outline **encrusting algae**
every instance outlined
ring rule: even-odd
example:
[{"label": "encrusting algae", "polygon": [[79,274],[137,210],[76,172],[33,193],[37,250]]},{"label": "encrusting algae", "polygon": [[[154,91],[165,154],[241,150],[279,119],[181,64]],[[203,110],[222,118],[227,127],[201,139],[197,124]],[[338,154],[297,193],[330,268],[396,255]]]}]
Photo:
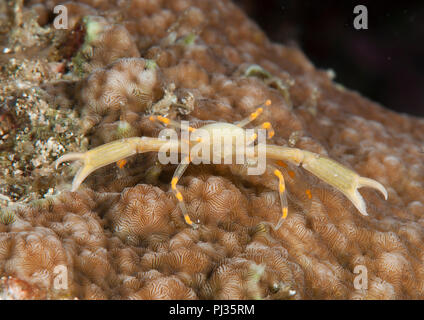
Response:
[{"label": "encrusting algae", "polygon": [[[424,175],[422,145],[424,138],[424,120],[391,112],[334,82],[332,73],[316,69],[299,49],[270,42],[262,31],[231,2],[224,0],[103,1],[65,2],[69,14],[68,29],[55,29],[50,15],[58,1],[15,1],[12,7],[0,3],[0,63],[0,169],[0,297],[6,299],[418,299],[424,298]],[[61,165],[56,172],[55,161],[64,154],[84,152],[121,138],[157,137],[165,120],[186,120],[197,127],[213,121],[231,123],[241,121],[254,112],[256,107],[268,99],[273,102],[262,110],[262,119],[269,122],[274,131],[269,144],[306,150],[335,160],[364,177],[380,182],[387,189],[388,200],[371,188],[360,189],[366,203],[368,216],[361,215],[345,195],[305,170],[288,162],[276,162],[284,179],[289,214],[279,229],[272,228],[281,215],[278,177],[270,170],[261,175],[248,175],[239,165],[191,165],[177,183],[188,214],[200,226],[193,230],[183,219],[170,181],[177,166],[160,164],[156,153],[137,154],[94,171],[75,192],[69,191],[78,165]],[[366,287],[357,285],[358,270],[366,270]]]}]

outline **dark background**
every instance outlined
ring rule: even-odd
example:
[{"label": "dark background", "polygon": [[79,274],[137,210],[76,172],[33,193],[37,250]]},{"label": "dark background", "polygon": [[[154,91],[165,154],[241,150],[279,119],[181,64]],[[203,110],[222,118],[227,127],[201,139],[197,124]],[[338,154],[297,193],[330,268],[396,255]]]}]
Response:
[{"label": "dark background", "polygon": [[[254,19],[273,41],[285,44],[295,44],[300,47],[318,68],[333,69],[336,74],[335,80],[347,87],[358,91],[369,98],[393,110],[419,116],[424,116],[424,1],[351,1],[283,0],[234,0],[250,17]],[[368,30],[356,30],[353,26],[353,21],[356,15],[353,11],[354,7],[361,4],[368,8]]]}]

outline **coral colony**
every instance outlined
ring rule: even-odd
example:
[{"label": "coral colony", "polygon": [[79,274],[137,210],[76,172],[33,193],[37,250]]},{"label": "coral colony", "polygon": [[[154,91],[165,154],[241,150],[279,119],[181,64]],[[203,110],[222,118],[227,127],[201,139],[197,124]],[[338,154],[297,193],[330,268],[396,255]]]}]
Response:
[{"label": "coral colony", "polygon": [[[334,73],[315,68],[299,49],[270,42],[262,31],[234,4],[228,0],[89,1],[31,1],[0,4],[1,42],[0,99],[0,299],[424,299],[424,191],[423,152],[424,120],[394,113],[333,82]],[[188,313],[177,307],[175,314]]]}]

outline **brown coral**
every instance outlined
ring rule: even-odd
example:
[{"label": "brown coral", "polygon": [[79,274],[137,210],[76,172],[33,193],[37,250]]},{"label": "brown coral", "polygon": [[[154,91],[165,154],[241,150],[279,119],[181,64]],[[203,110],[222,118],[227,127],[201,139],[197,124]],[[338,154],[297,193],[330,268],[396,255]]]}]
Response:
[{"label": "brown coral", "polygon": [[158,188],[145,185],[138,185],[130,189],[125,189],[122,193],[120,201],[112,208],[108,212],[105,217],[114,233],[127,242],[135,244],[150,243],[155,236],[160,236],[166,238],[173,232],[170,223],[170,213],[174,208],[174,204],[166,195],[163,191]]},{"label": "brown coral", "polygon": [[124,58],[116,61],[105,69],[98,69],[93,72],[85,79],[81,85],[81,103],[85,106],[83,114],[84,120],[83,130],[87,131],[95,125],[99,124],[100,128],[105,129],[112,136],[104,140],[106,142],[117,139],[117,132],[114,137],[110,132],[112,128],[106,124],[113,124],[118,120],[129,121],[134,125],[134,121],[128,120],[134,118],[131,114],[135,114],[145,111],[155,101],[161,96],[161,89],[160,75],[155,67],[149,67],[149,62],[140,58]]},{"label": "brown coral", "polygon": [[[274,103],[264,111],[263,117],[270,120],[276,132],[273,143],[290,145],[326,155],[354,169],[362,175],[378,180],[388,188],[389,200],[385,201],[372,190],[361,191],[367,200],[369,216],[363,217],[344,196],[299,168],[280,164],[286,180],[289,199],[289,217],[276,232],[268,225],[278,218],[278,185],[272,175],[246,176],[239,167],[215,166],[190,167],[181,181],[181,189],[191,217],[200,220],[200,228],[194,231],[185,225],[168,184],[175,167],[155,165],[155,155],[136,156],[122,169],[106,168],[90,181],[89,188],[73,193],[65,192],[40,204],[16,209],[16,222],[6,225],[0,224],[0,273],[13,277],[44,293],[43,297],[54,297],[55,267],[62,264],[67,270],[68,288],[59,290],[60,296],[87,299],[228,299],[264,298],[269,299],[381,299],[424,298],[424,257],[422,253],[424,230],[424,177],[422,145],[424,138],[424,120],[396,114],[334,83],[327,72],[316,69],[298,49],[269,42],[263,32],[229,1],[170,0],[166,1],[128,1],[118,6],[116,1],[84,1],[96,15],[114,23],[114,27],[102,26],[103,38],[98,38],[99,69],[94,70],[78,83],[79,106],[91,146],[118,138],[122,122],[129,123],[128,135],[152,135],[158,132],[147,119],[149,105],[162,99],[169,84],[175,84],[175,92],[189,92],[194,98],[194,109],[184,113],[176,108],[167,109],[168,116],[175,119],[236,121],[245,117],[261,102],[270,98]],[[287,86],[288,95],[272,82],[245,73],[243,66],[258,65]],[[106,42],[110,45],[116,34],[120,34],[128,51],[113,47],[120,53],[103,56]],[[367,269],[367,288],[355,288],[358,266]],[[146,68],[147,59],[153,59],[158,67]],[[10,291],[12,283],[0,285]]]}]

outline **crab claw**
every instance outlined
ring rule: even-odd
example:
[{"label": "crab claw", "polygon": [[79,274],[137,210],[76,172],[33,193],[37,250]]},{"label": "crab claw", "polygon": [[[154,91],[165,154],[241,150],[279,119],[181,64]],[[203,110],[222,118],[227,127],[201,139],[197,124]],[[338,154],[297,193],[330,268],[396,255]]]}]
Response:
[{"label": "crab claw", "polygon": [[71,153],[61,156],[56,162],[56,170],[60,164],[67,161],[79,160],[83,162],[83,166],[77,173],[73,180],[71,191],[75,191],[79,187],[86,177],[99,168],[126,158],[135,154],[145,152],[154,151],[158,152],[161,148],[169,143],[168,141],[147,137],[133,137],[114,141],[101,145],[84,153]]},{"label": "crab claw", "polygon": [[367,216],[368,214],[366,210],[366,206],[362,196],[358,191],[359,188],[364,187],[370,187],[375,189],[381,192],[386,200],[388,199],[388,195],[387,191],[382,184],[374,180],[365,177],[357,176],[357,181],[356,186],[353,186],[353,188],[349,193],[345,192],[343,193],[348,197],[358,210],[361,214]]},{"label": "crab claw", "polygon": [[78,188],[88,175],[97,169],[137,153],[137,146],[136,142],[139,141],[139,138],[131,138],[114,141],[100,146],[83,153],[71,153],[61,156],[56,162],[56,170],[60,164],[67,161],[81,160],[84,163],[73,179],[71,192],[77,190]]},{"label": "crab claw", "polygon": [[72,185],[71,191],[73,192],[77,190],[80,185],[88,175],[96,169],[86,163],[87,161],[87,153],[72,153],[61,156],[56,162],[55,164],[56,170],[60,164],[64,162],[78,160],[82,160],[84,163],[83,167],[80,168],[75,176],[73,180]]},{"label": "crab claw", "polygon": [[366,205],[364,200],[358,189],[362,187],[371,187],[381,192],[387,201],[388,193],[382,184],[372,179],[360,176],[352,170],[341,164],[327,157],[311,152],[297,148],[281,147],[273,145],[267,145],[266,154],[268,158],[279,160],[286,160],[296,165],[301,166],[306,170],[337,189],[341,192],[349,199],[362,215],[367,216]]},{"label": "crab claw", "polygon": [[361,214],[367,216],[366,205],[362,196],[358,191],[359,188],[364,187],[371,187],[381,192],[387,201],[388,194],[384,186],[375,180],[360,176],[352,170],[333,160],[311,152],[306,151],[302,151],[303,160],[302,163],[303,168],[304,168],[313,174],[334,187],[344,194],[351,201]]}]

